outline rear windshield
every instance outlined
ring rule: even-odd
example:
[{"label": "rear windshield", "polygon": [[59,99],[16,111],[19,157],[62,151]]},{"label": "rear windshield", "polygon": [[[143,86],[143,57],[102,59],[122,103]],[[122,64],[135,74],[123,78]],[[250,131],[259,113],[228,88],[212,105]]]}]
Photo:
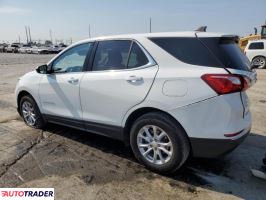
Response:
[{"label": "rear windshield", "polygon": [[220,38],[199,38],[171,37],[149,38],[152,41],[173,56],[183,62],[190,64],[204,66],[208,67],[229,68],[244,70],[248,71],[250,65],[249,61],[245,55],[243,54],[233,38],[231,40]]},{"label": "rear windshield", "polygon": [[236,42],[235,38],[225,38],[222,37],[218,38],[200,38],[200,39],[221,62],[223,63],[224,67],[229,68],[248,71],[250,70],[250,62],[246,56],[241,50]]}]

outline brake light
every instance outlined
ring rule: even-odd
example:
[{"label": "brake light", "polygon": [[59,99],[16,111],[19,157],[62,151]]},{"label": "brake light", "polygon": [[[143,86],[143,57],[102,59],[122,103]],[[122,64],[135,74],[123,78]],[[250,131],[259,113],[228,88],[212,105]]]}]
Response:
[{"label": "brake light", "polygon": [[242,129],[241,131],[234,133],[229,133],[223,135],[226,137],[234,137],[242,133],[243,131]]},{"label": "brake light", "polygon": [[221,95],[224,94],[232,93],[237,92],[244,91],[249,88],[250,84],[250,81],[248,77],[240,75],[232,74],[206,74],[201,77],[216,93]]},{"label": "brake light", "polygon": [[244,76],[242,76],[243,82],[243,87],[242,91],[244,91],[248,89],[251,85],[251,81],[248,77]]}]

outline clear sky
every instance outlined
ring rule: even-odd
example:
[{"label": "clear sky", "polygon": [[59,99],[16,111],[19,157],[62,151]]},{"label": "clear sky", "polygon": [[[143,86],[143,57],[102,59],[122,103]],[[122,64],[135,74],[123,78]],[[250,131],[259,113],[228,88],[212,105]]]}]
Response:
[{"label": "clear sky", "polygon": [[24,41],[26,40],[25,25],[30,26],[32,38],[36,40],[41,39],[50,39],[49,30],[52,30],[53,39],[68,39],[72,38],[75,41],[89,37],[89,26],[90,24],[92,37],[103,35],[131,33],[141,33],[149,31],[149,17],[152,17],[152,32],[173,31],[182,31],[193,30],[201,25],[208,25],[208,31],[231,33],[241,35],[245,35],[254,32],[253,27],[258,27],[264,23],[266,19],[266,0],[0,0],[0,41],[6,40],[11,42],[17,40],[19,36]]}]

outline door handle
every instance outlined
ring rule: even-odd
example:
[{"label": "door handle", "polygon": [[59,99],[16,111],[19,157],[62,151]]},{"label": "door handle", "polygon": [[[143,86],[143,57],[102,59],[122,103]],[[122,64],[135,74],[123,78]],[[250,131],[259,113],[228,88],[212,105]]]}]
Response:
[{"label": "door handle", "polygon": [[142,77],[137,77],[139,76],[131,75],[133,76],[129,76],[126,80],[129,82],[134,83],[140,81],[144,80],[143,79]]},{"label": "door handle", "polygon": [[78,83],[79,79],[76,79],[72,77],[73,78],[71,78],[67,81],[71,84],[75,84]]}]

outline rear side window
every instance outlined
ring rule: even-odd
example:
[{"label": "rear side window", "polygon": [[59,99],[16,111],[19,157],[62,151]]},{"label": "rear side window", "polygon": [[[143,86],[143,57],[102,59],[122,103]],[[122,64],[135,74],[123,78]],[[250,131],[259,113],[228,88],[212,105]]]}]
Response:
[{"label": "rear side window", "polygon": [[150,38],[151,42],[152,41],[170,54],[181,61],[189,64],[210,67],[226,68],[230,68],[244,70],[249,70],[249,62],[246,56],[242,53],[240,49],[236,43],[234,38],[228,40],[228,37],[225,41],[221,38],[188,38],[174,37],[170,38],[168,37],[166,38]]},{"label": "rear side window", "polygon": [[121,69],[134,68],[138,67],[143,66],[149,63],[149,61],[145,54],[142,50],[137,43],[127,40],[112,40],[108,41],[102,41],[98,43],[98,45],[93,63],[93,71],[112,70],[117,70]]},{"label": "rear side window", "polygon": [[131,49],[131,50],[128,62],[128,68],[134,68],[146,65],[149,62],[146,56],[140,47],[134,42],[133,43]]},{"label": "rear side window", "polygon": [[264,43],[262,42],[255,42],[257,43],[252,43],[250,44],[248,49],[255,50],[260,49],[264,49]]},{"label": "rear side window", "polygon": [[93,64],[93,71],[110,70],[125,69],[127,65],[128,56],[131,44],[131,41],[125,40],[115,40],[113,41],[103,41],[99,42],[96,52]]},{"label": "rear side window", "polygon": [[196,38],[185,38],[179,37],[177,38],[174,37],[170,38],[150,38],[151,42],[152,41],[170,54],[181,61],[190,64],[204,66],[213,66],[211,67],[219,66],[219,64],[217,61],[200,41]]},{"label": "rear side window", "polygon": [[236,42],[237,42],[235,37],[218,37],[214,38],[199,38],[207,47],[222,64],[225,68],[237,69],[238,70],[250,71],[250,62],[246,56],[241,50]]}]

